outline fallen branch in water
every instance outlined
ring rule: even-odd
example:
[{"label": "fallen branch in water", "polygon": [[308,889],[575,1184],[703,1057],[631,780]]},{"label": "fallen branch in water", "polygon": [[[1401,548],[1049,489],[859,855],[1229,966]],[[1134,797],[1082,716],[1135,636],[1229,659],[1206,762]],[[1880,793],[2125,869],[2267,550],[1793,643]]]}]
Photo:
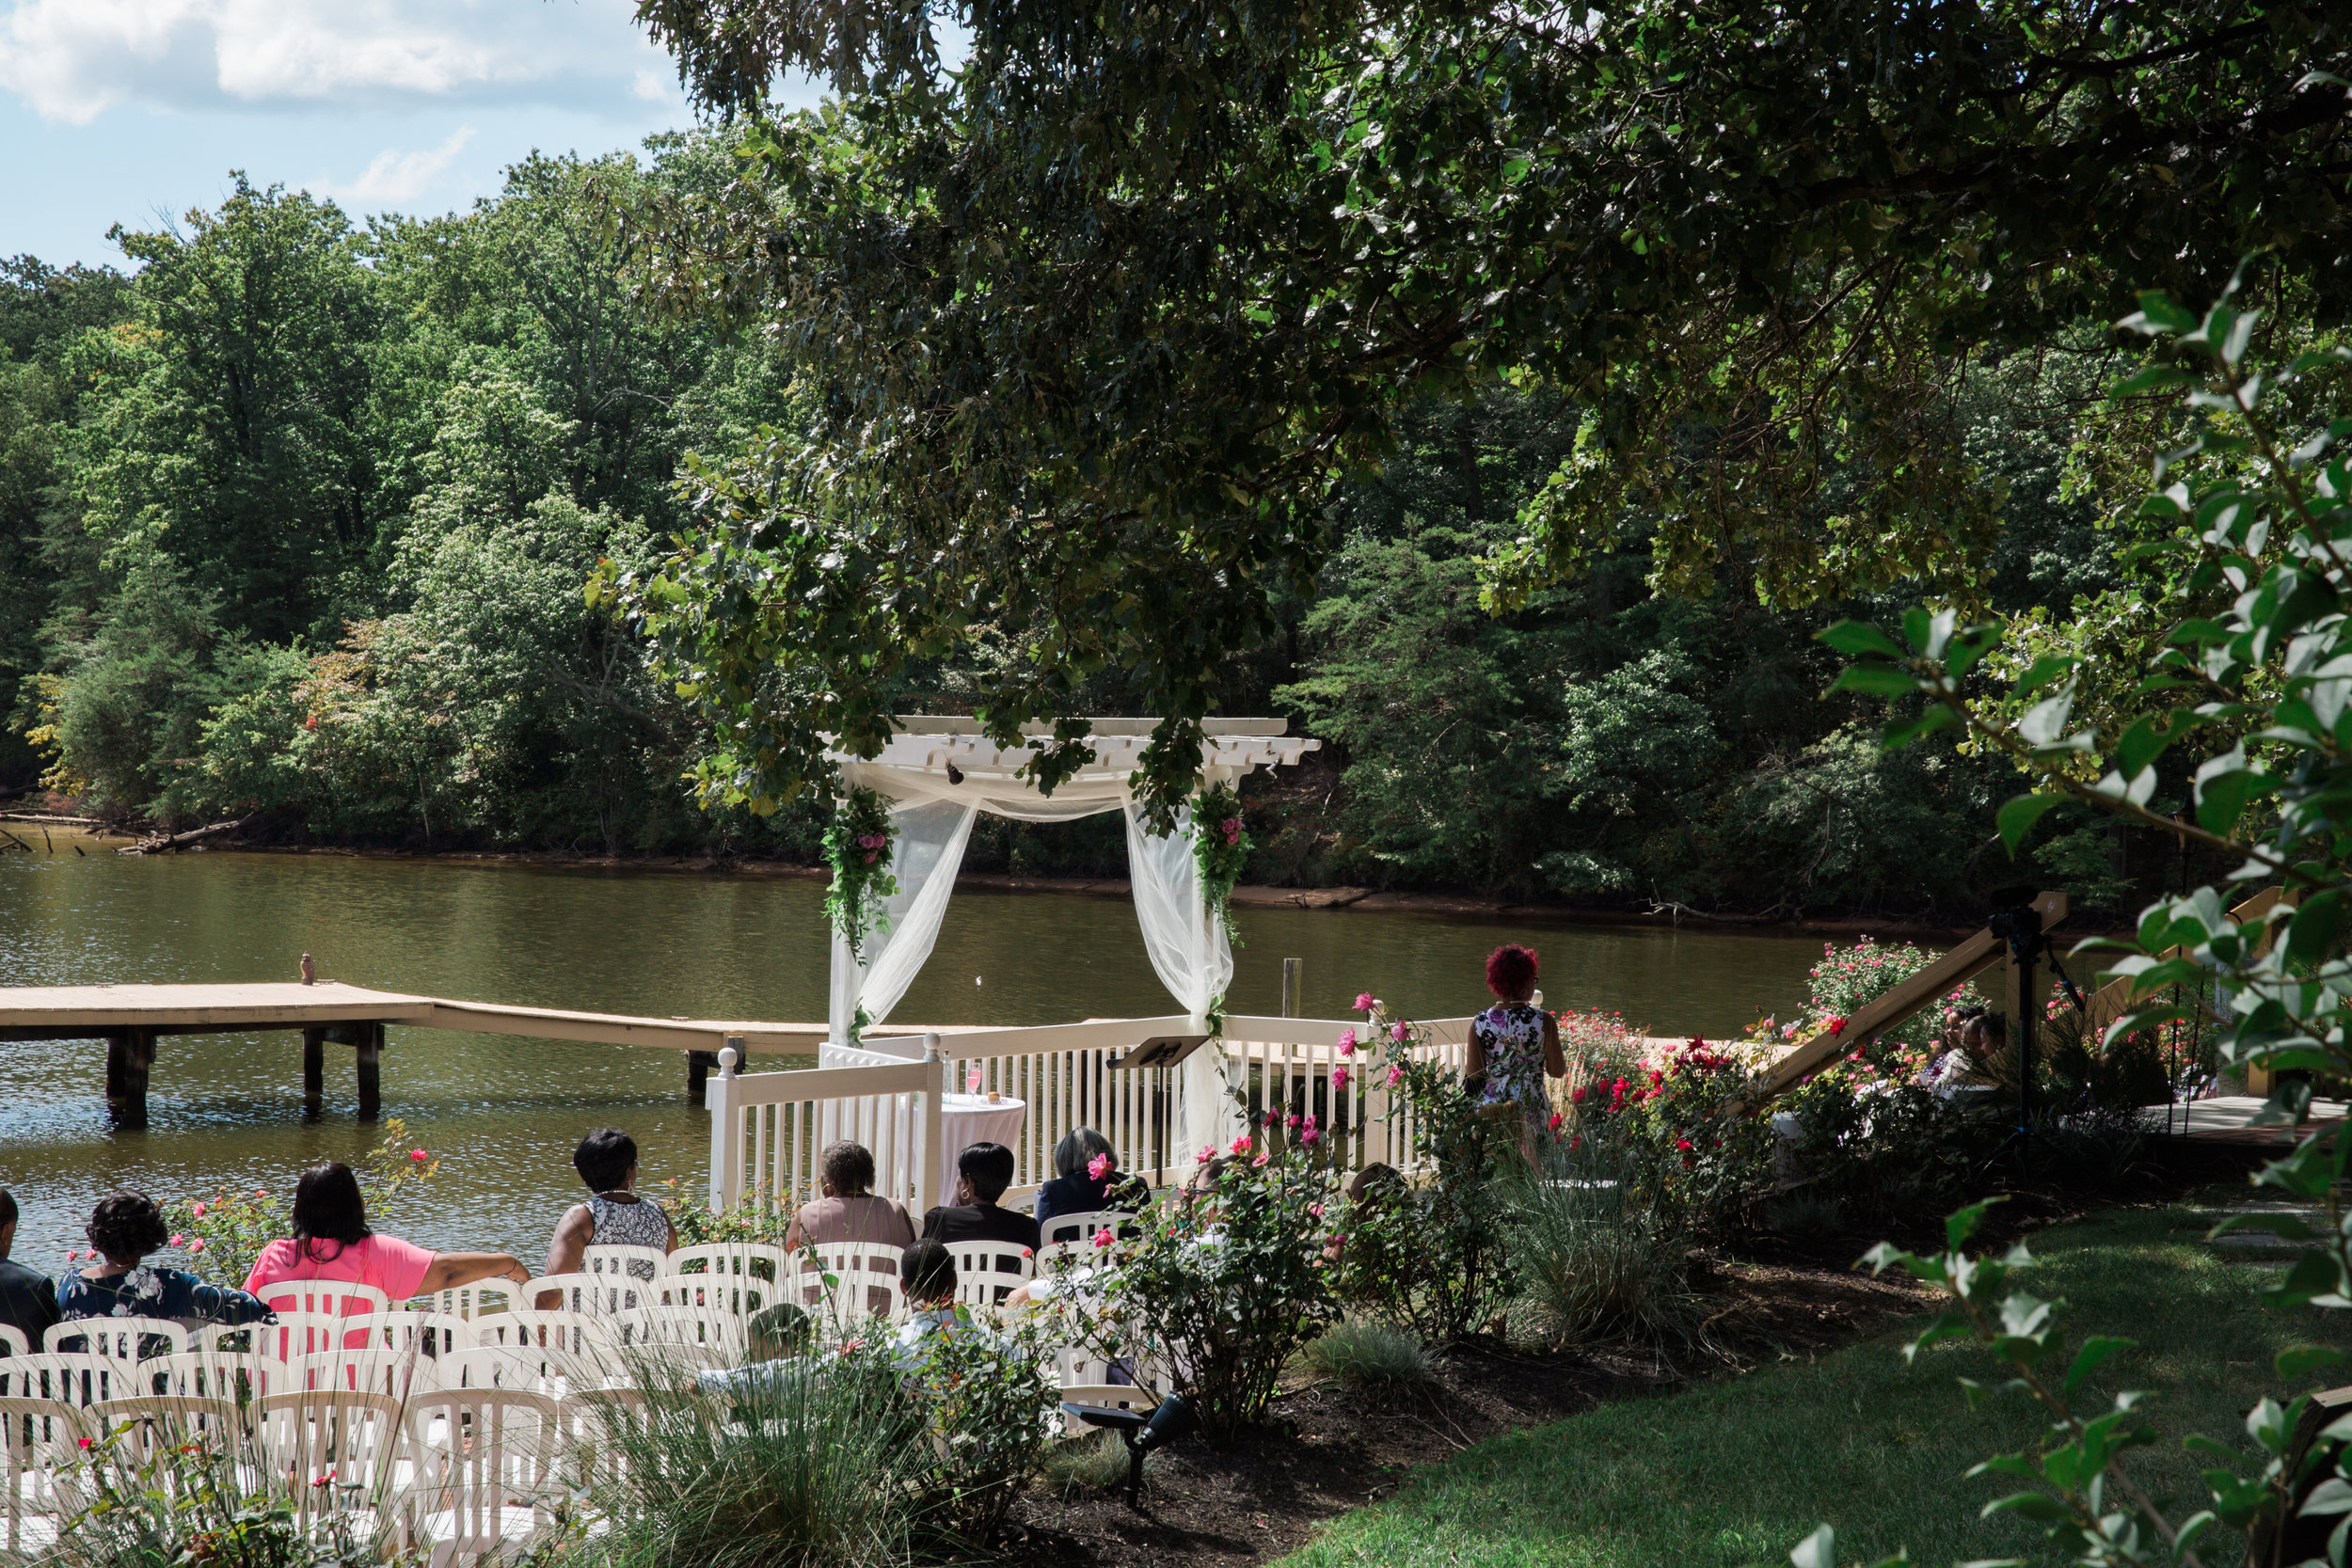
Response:
[{"label": "fallen branch in water", "polygon": [[135,855],[176,850],[195,841],[243,828],[252,818],[248,816],[213,824],[178,833],[155,835],[134,844],[118,847],[117,854]]}]

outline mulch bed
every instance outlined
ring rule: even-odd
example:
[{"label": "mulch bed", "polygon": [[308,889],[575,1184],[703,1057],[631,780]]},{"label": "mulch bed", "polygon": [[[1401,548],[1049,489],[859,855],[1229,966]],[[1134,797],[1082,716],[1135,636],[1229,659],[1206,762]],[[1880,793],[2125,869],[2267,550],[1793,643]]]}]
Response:
[{"label": "mulch bed", "polygon": [[1607,1402],[1653,1395],[1782,1354],[1836,1347],[1929,1306],[1933,1297],[1911,1282],[1801,1261],[1716,1262],[1703,1284],[1724,1303],[1712,1323],[1726,1354],[1680,1369],[1647,1355],[1619,1352],[1541,1354],[1488,1342],[1456,1347],[1439,1357],[1430,1383],[1408,1389],[1348,1389],[1326,1383],[1295,1388],[1276,1401],[1267,1431],[1221,1451],[1189,1438],[1153,1456],[1140,1510],[1130,1510],[1118,1492],[1035,1490],[1016,1505],[1002,1560],[1037,1568],[1234,1568],[1269,1561],[1299,1547],[1322,1521],[1391,1494],[1412,1468],[1442,1459],[1486,1437],[1573,1415]]}]

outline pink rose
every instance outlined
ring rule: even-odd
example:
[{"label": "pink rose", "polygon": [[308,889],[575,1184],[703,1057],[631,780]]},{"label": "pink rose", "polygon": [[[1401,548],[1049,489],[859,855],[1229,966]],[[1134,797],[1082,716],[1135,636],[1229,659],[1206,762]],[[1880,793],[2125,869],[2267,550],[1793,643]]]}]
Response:
[{"label": "pink rose", "polygon": [[175,1233],[169,1236],[167,1243],[167,1247],[178,1248],[183,1244],[184,1239],[182,1234]]},{"label": "pink rose", "polygon": [[1105,1153],[1097,1153],[1089,1163],[1087,1168],[1090,1180],[1100,1182],[1113,1166],[1110,1156]]},{"label": "pink rose", "polygon": [[1303,1118],[1305,1127],[1311,1129],[1317,1125],[1318,1119],[1314,1114],[1309,1113]]},{"label": "pink rose", "polygon": [[1336,1043],[1336,1048],[1341,1054],[1352,1054],[1357,1047],[1358,1037],[1356,1030],[1352,1027],[1343,1031]]},{"label": "pink rose", "polygon": [[256,1200],[265,1200],[267,1196],[266,1189],[256,1189],[254,1196]]},{"label": "pink rose", "polygon": [[1301,1134],[1301,1140],[1302,1147],[1311,1148],[1319,1141],[1323,1135],[1320,1130],[1310,1126]]},{"label": "pink rose", "polygon": [[412,1162],[423,1162],[429,1158],[427,1151],[422,1148],[413,1148],[408,1155]]},{"label": "pink rose", "polygon": [[1196,1153],[1196,1164],[1205,1164],[1213,1156],[1213,1150],[1203,1148]]},{"label": "pink rose", "polygon": [[206,1239],[199,1237],[193,1242],[189,1249],[191,1253],[198,1253],[203,1251],[207,1244]]},{"label": "pink rose", "polygon": [[1250,1134],[1245,1133],[1236,1137],[1230,1146],[1230,1152],[1236,1155],[1248,1152],[1251,1142]]},{"label": "pink rose", "polygon": [[1293,1113],[1288,1117],[1287,1125],[1294,1129],[1298,1128],[1301,1124],[1301,1117],[1297,1113]]},{"label": "pink rose", "polygon": [[1404,1076],[1404,1068],[1400,1065],[1392,1065],[1389,1071],[1387,1079],[1387,1086],[1391,1089],[1396,1087]]},{"label": "pink rose", "polygon": [[192,1216],[200,1219],[206,1213],[208,1206],[205,1202],[199,1201],[192,1206]]},{"label": "pink rose", "polygon": [[1321,1218],[1324,1212],[1324,1206],[1320,1203],[1311,1203],[1307,1208],[1307,1212],[1312,1217]]},{"label": "pink rose", "polygon": [[1401,1043],[1409,1039],[1410,1032],[1406,1023],[1400,1022],[1391,1026],[1391,1036],[1393,1040]]},{"label": "pink rose", "polygon": [[1098,1231],[1092,1239],[1094,1246],[1098,1249],[1106,1249],[1114,1243],[1115,1238],[1113,1231],[1107,1226]]},{"label": "pink rose", "polygon": [[1356,998],[1354,1006],[1355,1010],[1370,1010],[1375,1004],[1372,994],[1368,992],[1362,992]]},{"label": "pink rose", "polygon": [[1334,1089],[1345,1089],[1352,1080],[1349,1071],[1345,1067],[1336,1067],[1331,1073],[1331,1082]]},{"label": "pink rose", "polygon": [[1270,1154],[1266,1152],[1261,1152],[1252,1160],[1252,1168],[1264,1166],[1269,1162]]}]

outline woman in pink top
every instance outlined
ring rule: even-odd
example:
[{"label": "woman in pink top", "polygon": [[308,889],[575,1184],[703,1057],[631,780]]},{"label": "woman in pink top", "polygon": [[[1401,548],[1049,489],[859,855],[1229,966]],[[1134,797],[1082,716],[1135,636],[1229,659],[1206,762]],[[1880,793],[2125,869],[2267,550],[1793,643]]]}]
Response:
[{"label": "woman in pink top", "polygon": [[910,1215],[901,1203],[870,1194],[876,1172],[871,1152],[852,1141],[840,1141],[828,1146],[819,1156],[819,1185],[822,1196],[799,1209],[789,1224],[785,1244],[789,1252],[813,1244],[870,1243],[901,1249],[914,1243],[915,1233]]},{"label": "woman in pink top", "polygon": [[379,1289],[392,1303],[501,1275],[520,1285],[532,1276],[514,1256],[504,1253],[433,1253],[398,1238],[373,1233],[366,1223],[362,1197],[352,1171],[342,1164],[330,1162],[308,1169],[298,1181],[291,1212],[294,1236],[267,1244],[246,1280],[245,1290],[277,1306],[294,1293],[271,1288],[304,1279],[354,1283]]}]

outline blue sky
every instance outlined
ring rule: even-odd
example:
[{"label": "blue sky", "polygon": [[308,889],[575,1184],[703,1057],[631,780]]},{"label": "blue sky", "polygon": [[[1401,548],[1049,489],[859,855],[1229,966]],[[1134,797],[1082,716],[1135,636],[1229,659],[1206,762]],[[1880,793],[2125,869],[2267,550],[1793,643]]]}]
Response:
[{"label": "blue sky", "polygon": [[630,0],[0,0],[0,257],[29,252],[51,263],[119,261],[104,232],[116,221],[139,229],[221,199],[231,171],[334,198],[352,212],[437,213],[464,207],[499,188],[502,167],[534,149],[592,154],[635,146],[647,135],[692,124],[670,59],[633,25]]}]

